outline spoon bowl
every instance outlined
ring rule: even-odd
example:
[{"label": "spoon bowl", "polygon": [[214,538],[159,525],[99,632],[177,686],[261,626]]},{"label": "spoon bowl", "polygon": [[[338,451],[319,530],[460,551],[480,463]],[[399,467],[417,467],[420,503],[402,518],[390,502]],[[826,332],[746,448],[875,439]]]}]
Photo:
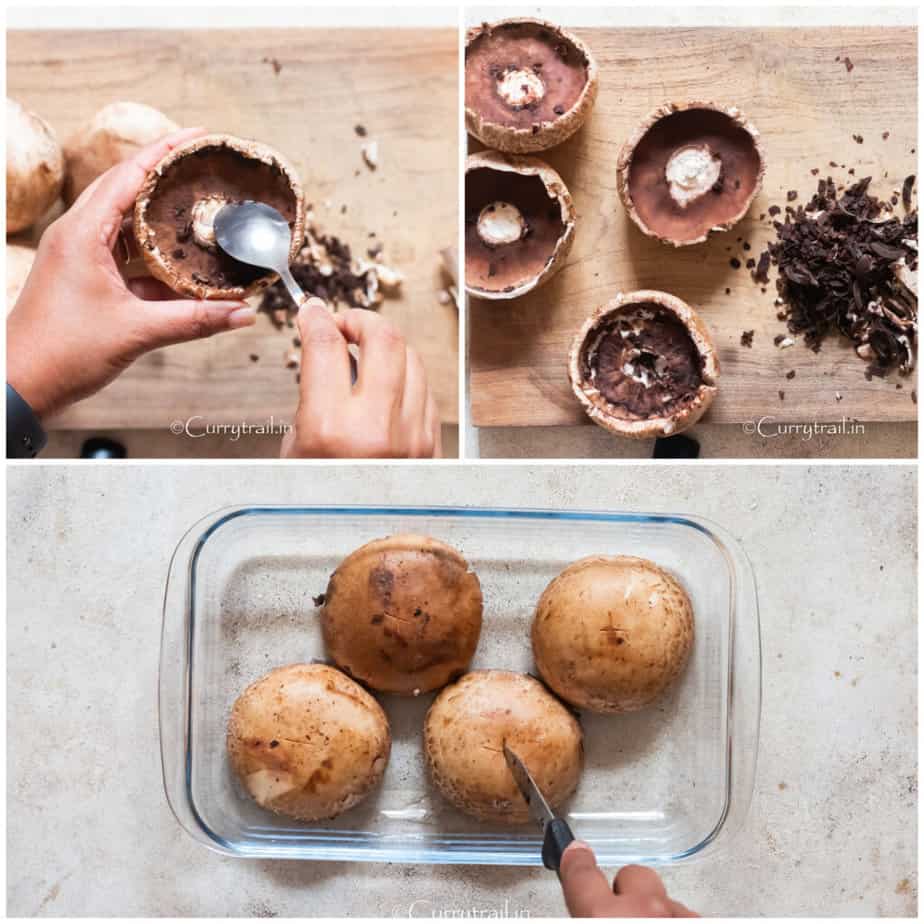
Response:
[{"label": "spoon bowl", "polygon": [[214,219],[215,237],[221,249],[239,261],[279,272],[281,267],[288,267],[291,236],[289,225],[279,211],[266,204],[252,201],[226,205],[218,211]]},{"label": "spoon bowl", "polygon": [[[263,202],[245,201],[238,203],[225,205],[215,216],[213,224],[216,240],[221,249],[240,262],[272,270],[277,273],[297,306],[301,306],[309,298],[295,280],[289,268],[289,257],[291,246],[291,232],[288,223],[279,211]],[[351,380],[355,384],[357,377],[356,359],[358,352],[352,343],[348,348],[350,353]]]}]

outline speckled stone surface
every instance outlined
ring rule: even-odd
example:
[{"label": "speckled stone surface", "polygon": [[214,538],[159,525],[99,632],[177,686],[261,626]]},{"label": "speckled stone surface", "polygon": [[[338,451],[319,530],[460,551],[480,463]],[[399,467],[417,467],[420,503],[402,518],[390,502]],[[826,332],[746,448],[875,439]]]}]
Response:
[{"label": "speckled stone surface", "polygon": [[12,466],[8,473],[8,715],[8,908],[10,915],[425,915],[461,912],[559,916],[564,910],[556,878],[543,870],[245,861],[216,856],[183,833],[165,803],[159,766],[156,691],[163,584],[171,551],[190,524],[220,506],[248,502],[311,503],[457,504],[648,510],[696,513],[720,522],[744,545],[756,572],[762,614],[765,672],[762,735],[755,796],[746,825],[727,854],[663,872],[673,894],[708,915],[914,915],[916,911],[916,474],[911,466],[646,466],[635,467],[443,466]]}]

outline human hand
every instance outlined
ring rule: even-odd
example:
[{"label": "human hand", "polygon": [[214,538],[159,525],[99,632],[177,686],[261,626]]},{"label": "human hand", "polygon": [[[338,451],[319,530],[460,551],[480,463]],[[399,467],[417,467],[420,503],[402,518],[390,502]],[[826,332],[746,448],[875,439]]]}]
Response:
[{"label": "human hand", "polygon": [[578,918],[602,917],[611,918],[650,917],[699,917],[696,913],[669,898],[662,880],[652,868],[635,865],[623,867],[618,873],[611,887],[606,877],[597,865],[594,853],[586,843],[574,840],[564,851],[560,866],[560,879],[570,916]]},{"label": "human hand", "polygon": [[[432,458],[440,455],[440,420],[421,359],[392,324],[373,312],[354,308],[333,316],[319,298],[310,298],[299,310],[297,322],[301,342],[300,399],[293,427],[283,438],[282,457],[372,458]],[[349,346],[350,342],[360,346],[357,383],[351,386]]]},{"label": "human hand", "polygon": [[256,312],[241,301],[198,301],[179,298],[164,285],[150,277],[125,281],[112,254],[125,216],[130,211],[147,173],[176,145],[205,133],[200,129],[187,129],[171,134],[107,171],[87,188],[68,211],[47,228],[41,238],[32,270],[7,322],[7,380],[41,419],[103,388],[145,352],[174,343],[206,337],[219,332],[253,325]]}]

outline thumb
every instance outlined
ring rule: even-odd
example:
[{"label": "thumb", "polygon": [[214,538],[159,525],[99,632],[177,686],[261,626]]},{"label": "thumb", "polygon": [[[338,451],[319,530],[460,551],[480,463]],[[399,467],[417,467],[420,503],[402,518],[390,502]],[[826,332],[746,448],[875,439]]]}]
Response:
[{"label": "thumb", "polygon": [[568,911],[572,917],[581,918],[611,916],[607,913],[615,899],[610,883],[598,866],[592,849],[583,841],[573,841],[563,853],[559,871],[561,883]]},{"label": "thumb", "polygon": [[244,302],[234,301],[182,300],[142,302],[141,341],[146,351],[173,344],[206,338],[220,332],[252,326],[256,319],[256,311]]}]

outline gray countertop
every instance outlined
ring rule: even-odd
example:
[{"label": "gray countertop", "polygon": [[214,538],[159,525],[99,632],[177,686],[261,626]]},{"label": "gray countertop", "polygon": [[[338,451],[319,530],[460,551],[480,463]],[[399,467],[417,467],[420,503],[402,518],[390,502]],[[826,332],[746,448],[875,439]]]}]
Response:
[{"label": "gray countertop", "polygon": [[164,797],[159,763],[156,693],[161,601],[170,552],[189,525],[218,507],[247,502],[495,505],[695,512],[720,522],[743,544],[755,568],[761,605],[764,649],[764,708],[755,797],[745,826],[727,854],[663,872],[677,898],[708,915],[914,915],[916,911],[916,476],[912,466],[692,466],[343,467],[331,466],[11,466],[8,471],[8,715],[8,910],[11,915],[386,915],[472,913],[558,915],[564,911],[556,879],[543,870],[247,861],[219,857],[191,840],[175,822]]}]

